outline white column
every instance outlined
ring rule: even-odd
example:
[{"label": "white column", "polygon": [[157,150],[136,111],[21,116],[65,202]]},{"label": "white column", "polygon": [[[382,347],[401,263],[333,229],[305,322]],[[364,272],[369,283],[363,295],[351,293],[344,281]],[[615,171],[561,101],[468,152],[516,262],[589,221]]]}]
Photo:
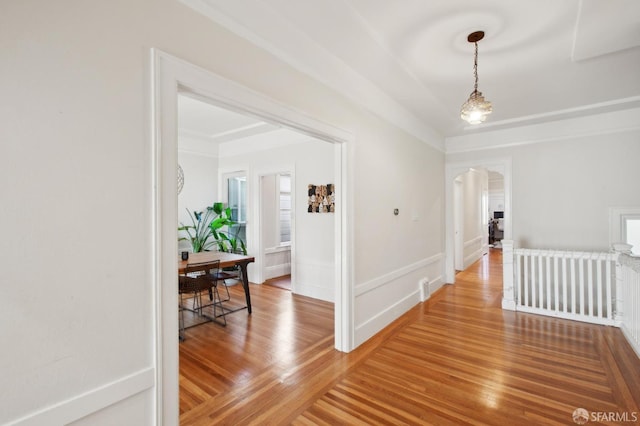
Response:
[{"label": "white column", "polygon": [[503,291],[502,308],[506,310],[516,310],[515,294],[514,289],[514,263],[513,240],[503,240],[501,242],[503,254]]},{"label": "white column", "polygon": [[621,263],[621,256],[629,251],[625,248],[618,248],[614,246],[614,252],[616,253],[615,270],[615,285],[614,314],[613,318],[615,323],[618,327],[622,324],[624,315],[623,314],[624,310],[623,308],[624,304],[623,295],[624,275],[623,266]]}]

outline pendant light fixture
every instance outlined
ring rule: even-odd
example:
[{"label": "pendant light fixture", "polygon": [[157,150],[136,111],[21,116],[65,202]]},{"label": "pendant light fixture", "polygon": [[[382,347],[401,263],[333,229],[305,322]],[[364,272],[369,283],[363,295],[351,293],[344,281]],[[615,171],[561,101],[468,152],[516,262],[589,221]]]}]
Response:
[{"label": "pendant light fixture", "polygon": [[475,47],[474,64],[474,79],[475,77],[474,89],[467,101],[462,105],[461,112],[461,118],[471,124],[478,124],[484,122],[488,114],[492,113],[492,107],[490,102],[485,100],[481,92],[478,91],[478,74],[477,70],[478,46],[478,42],[484,38],[484,31],[477,31],[470,34],[467,38],[468,42],[474,43]]}]

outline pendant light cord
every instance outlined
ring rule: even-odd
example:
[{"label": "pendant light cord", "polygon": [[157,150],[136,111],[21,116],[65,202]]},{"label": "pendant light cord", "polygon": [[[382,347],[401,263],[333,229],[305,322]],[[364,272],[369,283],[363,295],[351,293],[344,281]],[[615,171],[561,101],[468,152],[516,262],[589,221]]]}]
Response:
[{"label": "pendant light cord", "polygon": [[476,42],[473,44],[475,45],[474,66],[474,75],[475,79],[474,88],[474,93],[476,93],[478,88],[478,70],[477,72],[478,64],[478,43]]}]

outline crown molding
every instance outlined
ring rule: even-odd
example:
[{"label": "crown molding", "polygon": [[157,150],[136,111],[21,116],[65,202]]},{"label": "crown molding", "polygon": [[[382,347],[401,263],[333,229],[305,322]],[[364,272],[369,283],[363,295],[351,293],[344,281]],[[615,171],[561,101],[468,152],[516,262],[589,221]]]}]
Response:
[{"label": "crown molding", "polygon": [[[205,16],[239,36],[248,40],[294,68],[329,87],[358,105],[370,111],[393,124],[437,150],[445,152],[444,136],[426,124],[370,81],[358,73],[338,58],[319,45],[268,6],[261,2],[250,3],[209,0],[178,0],[182,3]],[[242,23],[232,17],[243,16]]]},{"label": "crown molding", "polygon": [[446,138],[446,154],[451,154],[524,145],[592,136],[621,133],[640,130],[640,123],[637,118],[640,113],[640,107],[575,117],[558,120],[499,129]]}]

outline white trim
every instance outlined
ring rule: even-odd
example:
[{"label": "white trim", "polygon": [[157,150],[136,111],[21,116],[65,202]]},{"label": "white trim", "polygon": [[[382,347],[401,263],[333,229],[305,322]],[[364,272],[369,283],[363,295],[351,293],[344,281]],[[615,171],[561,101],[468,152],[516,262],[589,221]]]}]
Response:
[{"label": "white trim", "polygon": [[177,280],[177,240],[176,236],[177,212],[177,194],[175,190],[177,155],[177,97],[179,92],[195,93],[210,99],[220,106],[260,117],[266,121],[277,123],[325,141],[334,142],[335,157],[340,167],[336,167],[336,183],[337,187],[335,228],[336,242],[336,267],[335,334],[336,350],[349,351],[354,348],[353,301],[351,293],[353,232],[351,207],[347,200],[353,199],[352,176],[353,134],[320,121],[253,90],[156,49],[151,49],[151,133],[152,208],[152,278],[156,302],[155,321],[156,332],[154,344],[157,376],[156,424],[174,425],[179,421],[178,345]]},{"label": "white trim", "polygon": [[477,249],[468,255],[464,257],[463,262],[463,268],[465,269],[483,256],[483,236],[481,235],[467,241],[463,245],[464,249],[463,253],[467,249],[474,247],[472,246],[477,246]]},{"label": "white trim", "polygon": [[517,304],[515,310],[518,312],[540,315],[564,319],[577,321],[594,324],[613,326],[617,326],[616,323],[613,319],[596,317],[592,316],[577,314],[554,311],[543,309],[524,306]]},{"label": "white trim", "polygon": [[20,418],[9,422],[5,426],[65,425],[97,412],[146,390],[152,389],[155,383],[155,367],[149,367],[113,381],[68,399],[44,408]]},{"label": "white trim", "polygon": [[[407,294],[396,302],[356,325],[356,343],[361,344],[417,304],[422,302],[436,290],[443,285],[442,275],[438,275],[433,279],[427,278],[426,268],[431,268],[429,274],[434,273],[438,274],[442,269],[443,254],[439,253],[429,257],[405,266],[356,286],[355,291],[355,297],[359,297],[384,286],[400,283],[399,280],[404,280],[404,284],[409,280],[415,279],[415,275],[422,275],[419,271],[425,271],[423,278],[416,279],[414,290]],[[406,276],[414,273],[414,278]],[[423,288],[425,280],[427,289]]]},{"label": "white trim", "polygon": [[470,152],[490,149],[511,147],[539,143],[567,140],[592,136],[615,134],[640,130],[640,124],[637,118],[640,113],[640,108],[636,107],[628,109],[560,120],[487,131],[480,131],[464,135],[448,137],[445,142],[447,154]]},{"label": "white trim", "polygon": [[291,251],[291,247],[289,243],[286,245],[278,246],[264,249],[264,254],[271,254],[283,252],[287,251]]},{"label": "white trim", "polygon": [[262,241],[263,240],[261,231],[263,228],[261,209],[262,211],[262,182],[261,178],[268,175],[284,173],[289,174],[291,178],[292,191],[291,196],[292,207],[291,228],[291,243],[284,248],[290,251],[291,255],[290,262],[290,271],[292,287],[292,292],[296,294],[296,288],[297,282],[296,278],[295,255],[296,246],[295,241],[295,201],[296,203],[295,192],[296,176],[294,164],[278,164],[280,165],[260,166],[251,171],[252,175],[251,181],[257,190],[251,194],[254,208],[252,214],[260,224],[253,232],[252,236],[255,242],[256,261],[255,264],[256,271],[255,278],[257,283],[262,283],[266,280],[265,257],[266,254],[272,252],[273,248],[264,248]]},{"label": "white trim", "polygon": [[291,266],[290,262],[285,264],[281,264],[269,266],[264,266],[264,276],[266,280],[273,278],[280,277],[291,274]]},{"label": "white trim", "polygon": [[382,329],[399,317],[398,313],[405,313],[407,312],[416,305],[421,302],[420,298],[422,294],[417,286],[415,290],[397,302],[370,318],[360,324],[356,328],[356,334],[359,340],[363,342],[380,331]]},{"label": "white trim", "polygon": [[357,297],[376,289],[415,271],[426,267],[440,261],[443,257],[443,253],[439,253],[430,257],[408,265],[358,285],[355,288],[354,295]]},{"label": "white trim", "polygon": [[455,281],[454,252],[455,247],[454,224],[454,181],[458,175],[466,172],[471,168],[484,168],[490,171],[495,171],[503,175],[504,179],[504,239],[508,240],[512,239],[512,160],[509,156],[503,158],[447,163],[445,165],[445,282],[452,283]]},{"label": "white trim", "polygon": [[463,246],[464,246],[465,249],[470,247],[474,245],[482,242],[483,236],[480,235],[472,239],[465,242]]},{"label": "white trim", "polygon": [[[215,4],[201,0],[178,0],[182,3],[200,13],[239,36],[249,41],[273,55],[297,70],[335,90],[357,104],[382,117],[440,152],[444,152],[444,140],[443,136],[366,78],[355,71],[344,62],[319,45],[306,34],[293,26],[270,7],[262,2],[251,2],[225,1]],[[236,21],[235,16],[243,16],[243,22]]]},{"label": "white trim", "polygon": [[633,207],[613,207],[609,208],[609,237],[610,249],[612,249],[613,243],[626,242],[626,235],[625,222],[627,218],[631,218],[635,219],[640,217],[640,206],[635,206]]},{"label": "white trim", "polygon": [[[583,105],[576,107],[523,116],[511,119],[487,122],[483,123],[481,128],[483,131],[492,129],[496,130],[501,128],[514,127],[537,124],[550,121],[557,121],[587,115],[595,115],[618,110],[623,110],[637,108],[640,104],[640,96],[632,96],[625,98],[617,99],[593,104]],[[476,125],[469,125],[464,127],[464,130],[479,130]]]}]

